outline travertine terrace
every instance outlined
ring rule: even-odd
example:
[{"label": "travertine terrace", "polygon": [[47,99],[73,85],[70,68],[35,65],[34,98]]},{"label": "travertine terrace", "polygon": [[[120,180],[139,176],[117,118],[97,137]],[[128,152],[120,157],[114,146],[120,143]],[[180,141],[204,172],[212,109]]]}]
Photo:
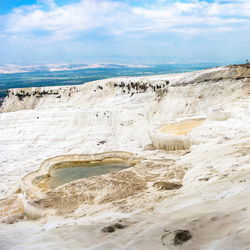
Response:
[{"label": "travertine terrace", "polygon": [[[0,158],[1,162],[0,203],[0,249],[174,249],[249,249],[250,186],[250,64],[244,64],[203,70],[189,73],[139,77],[119,78],[97,81],[75,86],[16,89],[10,89],[1,109],[0,118]],[[128,162],[130,167],[119,172],[77,180],[53,189],[46,189],[42,182],[49,174],[51,167],[73,161],[108,161],[109,159]]]}]

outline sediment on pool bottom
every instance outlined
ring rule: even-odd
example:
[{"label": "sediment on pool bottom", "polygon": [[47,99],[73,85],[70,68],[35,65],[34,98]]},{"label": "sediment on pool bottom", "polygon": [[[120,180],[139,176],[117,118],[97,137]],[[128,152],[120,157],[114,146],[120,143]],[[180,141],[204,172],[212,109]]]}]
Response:
[{"label": "sediment on pool bottom", "polygon": [[21,191],[29,196],[36,197],[43,197],[46,192],[59,186],[75,180],[84,178],[88,178],[92,176],[96,176],[114,172],[121,171],[129,167],[135,166],[140,160],[133,154],[129,152],[119,151],[111,151],[107,152],[95,154],[63,155],[50,158],[41,163],[39,170],[33,172],[23,177],[21,184]]},{"label": "sediment on pool bottom", "polygon": [[175,122],[171,122],[156,127],[151,130],[150,135],[152,142],[155,148],[161,149],[169,151],[176,150],[184,150],[188,149],[191,145],[191,141],[189,135],[189,134],[194,128],[199,126],[204,122],[204,118],[190,118],[188,119],[184,119],[180,121]]},{"label": "sediment on pool bottom", "polygon": [[[147,190],[158,189],[153,183],[158,182],[163,182],[167,179],[171,188],[164,186],[166,192],[171,192],[173,186],[181,189],[181,180],[184,174],[184,169],[174,166],[172,160],[160,161],[149,161],[144,158],[130,153],[121,152],[109,153],[94,155],[82,155],[62,156],[49,159],[42,164],[39,170],[30,174],[24,178],[23,182],[22,193],[25,194],[23,201],[25,213],[27,217],[35,219],[37,218],[55,214],[60,215],[72,214],[81,215],[87,211],[99,211],[103,206],[112,208],[116,207],[124,211],[130,211],[131,207],[126,205],[126,199],[138,196],[138,198],[147,193]],[[48,181],[61,174],[68,177],[68,171],[78,170],[74,174],[79,178],[79,171],[86,170],[86,166],[94,172],[94,176],[75,180],[66,180],[65,184],[49,188]],[[108,167],[109,174],[96,173],[95,167]],[[151,198],[158,200],[155,196]],[[117,172],[109,173],[114,170]]]},{"label": "sediment on pool bottom", "polygon": [[48,187],[52,189],[69,182],[80,179],[89,177],[102,175],[105,174],[112,173],[120,171],[129,167],[129,166],[123,163],[108,163],[110,164],[87,165],[81,164],[73,165],[65,167],[56,168],[51,171],[50,176],[47,180],[48,186]]}]

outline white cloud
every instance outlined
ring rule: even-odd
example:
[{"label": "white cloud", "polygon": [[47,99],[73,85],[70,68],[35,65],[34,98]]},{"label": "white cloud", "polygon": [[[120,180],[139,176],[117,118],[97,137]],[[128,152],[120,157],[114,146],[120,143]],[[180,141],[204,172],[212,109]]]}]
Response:
[{"label": "white cloud", "polygon": [[6,31],[10,33],[20,33],[31,32],[36,30],[41,31],[47,31],[57,38],[67,38],[71,34],[77,32],[88,31],[97,28],[104,27],[112,30],[111,26],[115,27],[119,20],[115,20],[123,17],[123,5],[111,2],[112,1],[100,1],[84,0],[76,4],[72,4],[61,7],[54,6],[53,10],[47,11],[42,10],[38,7],[32,10],[20,9],[17,10],[8,16]]},{"label": "white cloud", "polygon": [[56,4],[54,0],[38,0],[38,4],[44,4],[53,9],[54,8],[56,7]]},{"label": "white cloud", "polygon": [[50,8],[50,10],[44,10],[38,5],[22,8],[15,9],[14,12],[4,17],[6,24],[3,28],[2,33],[20,36],[35,36],[44,33],[52,39],[61,40],[70,38],[75,35],[80,33],[89,32],[96,29],[100,29],[104,33],[115,36],[126,33],[137,32],[141,32],[146,34],[149,32],[178,32],[190,34],[205,32],[212,29],[220,32],[232,30],[241,27],[238,25],[249,26],[250,10],[250,2],[246,0],[231,1],[230,3],[221,3],[218,1],[211,3],[193,0],[188,3],[163,1],[159,1],[146,7],[133,7],[127,4],[119,2],[114,2],[110,0],[83,0],[74,4],[69,4],[62,7],[58,7],[53,0],[40,0],[40,3],[46,3]]}]

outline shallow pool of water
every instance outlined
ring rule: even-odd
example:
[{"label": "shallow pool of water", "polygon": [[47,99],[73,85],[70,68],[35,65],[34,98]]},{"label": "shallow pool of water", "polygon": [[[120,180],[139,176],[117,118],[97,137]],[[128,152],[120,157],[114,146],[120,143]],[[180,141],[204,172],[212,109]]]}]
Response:
[{"label": "shallow pool of water", "polygon": [[102,165],[90,166],[86,165],[78,166],[80,165],[75,166],[58,168],[52,170],[48,183],[50,188],[55,188],[66,183],[79,179],[86,178],[94,176],[97,176],[109,173],[117,172],[129,167],[128,165],[122,164],[104,164]]}]

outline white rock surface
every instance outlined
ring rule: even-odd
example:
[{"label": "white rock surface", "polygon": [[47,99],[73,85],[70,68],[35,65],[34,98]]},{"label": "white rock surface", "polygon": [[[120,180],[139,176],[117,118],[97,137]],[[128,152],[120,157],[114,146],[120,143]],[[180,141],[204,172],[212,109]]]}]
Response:
[{"label": "white rock surface", "polygon": [[[12,225],[0,224],[0,249],[146,249],[250,249],[249,233],[250,203],[250,87],[249,73],[237,80],[239,74],[246,71],[239,66],[234,68],[219,68],[190,73],[136,78],[112,79],[93,82],[78,86],[53,87],[24,89],[25,97],[14,96],[21,91],[14,88],[3,105],[0,116],[0,174],[1,178],[0,187],[1,198],[11,195],[18,187],[21,177],[30,172],[36,170],[44,159],[64,154],[87,154],[118,150],[128,151],[152,159],[164,160],[171,158],[176,166],[180,166],[186,170],[181,189],[177,191],[153,191],[148,195],[153,197],[156,192],[169,192],[169,196],[154,202],[147,202],[147,196],[137,200],[132,198],[127,201],[131,206],[131,213],[108,209],[86,217],[50,217],[35,221],[22,221]],[[146,145],[151,144],[150,129],[156,125],[190,116],[206,116],[211,108],[219,106],[231,116],[226,119],[205,120],[200,126],[193,129],[190,134],[193,144],[188,152],[166,152],[162,150],[142,150]],[[179,246],[173,245],[174,230],[189,230],[193,236],[190,240]],[[119,219],[128,226],[113,233],[104,233],[99,229]],[[134,90],[119,86],[122,81],[125,85],[130,82],[162,87],[154,90],[153,88]],[[51,91],[57,94],[45,94],[40,97],[33,95],[33,91],[48,92]],[[99,145],[100,141],[107,141]]]}]

